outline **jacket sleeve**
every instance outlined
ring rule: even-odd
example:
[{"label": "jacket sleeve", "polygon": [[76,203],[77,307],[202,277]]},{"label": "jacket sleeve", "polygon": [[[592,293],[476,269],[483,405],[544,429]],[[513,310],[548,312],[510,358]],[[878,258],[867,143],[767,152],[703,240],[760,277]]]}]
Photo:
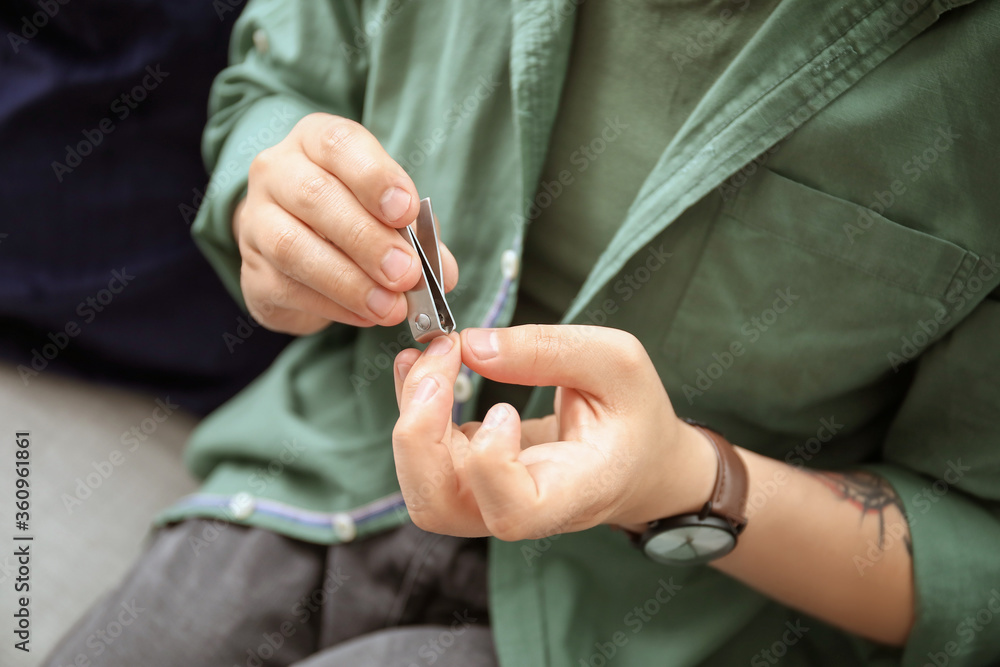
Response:
[{"label": "jacket sleeve", "polygon": [[359,2],[340,0],[251,0],[235,26],[230,45],[230,64],[214,81],[209,100],[209,120],[203,136],[202,153],[212,175],[191,229],[197,244],[238,302],[244,306],[239,280],[241,259],[230,227],[233,209],[246,192],[249,164],[260,151],[281,141],[301,118],[318,110],[359,120],[361,114],[368,57],[364,47],[368,41],[362,29]]},{"label": "jacket sleeve", "polygon": [[960,667],[996,664],[1000,661],[1000,377],[1000,290],[996,290],[970,313],[967,318],[919,357],[910,389],[893,422],[884,447],[884,463],[875,469],[894,486],[904,505],[911,532],[916,598],[916,622],[904,651],[903,664],[907,667],[922,667],[927,664]]}]

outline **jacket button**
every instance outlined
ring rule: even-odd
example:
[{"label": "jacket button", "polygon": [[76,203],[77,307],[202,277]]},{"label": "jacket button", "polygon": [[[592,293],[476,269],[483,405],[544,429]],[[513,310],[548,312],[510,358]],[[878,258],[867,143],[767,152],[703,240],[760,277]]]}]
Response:
[{"label": "jacket button", "polygon": [[255,509],[255,503],[253,498],[249,493],[241,492],[231,498],[228,507],[229,511],[235,519],[242,520],[249,518],[253,513]]},{"label": "jacket button", "polygon": [[502,253],[501,258],[501,273],[505,279],[512,280],[516,278],[519,272],[520,259],[516,251],[509,249]]},{"label": "jacket button", "polygon": [[472,382],[469,376],[465,373],[460,373],[457,378],[454,385],[454,400],[459,403],[464,403],[468,401],[472,398],[473,390]]},{"label": "jacket button", "polygon": [[252,40],[255,48],[261,55],[266,54],[269,49],[269,39],[265,29],[259,28],[252,33]]},{"label": "jacket button", "polygon": [[345,513],[338,513],[333,515],[331,521],[335,536],[342,542],[349,542],[355,539],[357,535],[356,524],[350,515]]}]

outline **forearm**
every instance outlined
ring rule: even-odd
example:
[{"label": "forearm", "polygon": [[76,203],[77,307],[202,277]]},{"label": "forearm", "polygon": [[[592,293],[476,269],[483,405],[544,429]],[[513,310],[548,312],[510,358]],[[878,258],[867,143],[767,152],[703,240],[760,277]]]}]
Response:
[{"label": "forearm", "polygon": [[890,645],[901,645],[906,640],[914,618],[914,592],[908,527],[897,497],[887,483],[869,473],[827,473],[808,471],[740,448],[749,476],[748,525],[734,551],[712,565],[724,572],[780,602],[856,634]]}]

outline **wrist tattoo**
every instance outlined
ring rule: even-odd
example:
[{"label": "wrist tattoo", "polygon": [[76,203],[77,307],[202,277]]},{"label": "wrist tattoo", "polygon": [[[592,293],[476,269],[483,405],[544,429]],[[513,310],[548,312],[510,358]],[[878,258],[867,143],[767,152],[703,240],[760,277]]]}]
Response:
[{"label": "wrist tattoo", "polygon": [[836,472],[805,470],[833,491],[836,496],[860,509],[863,522],[865,516],[874,515],[878,516],[878,548],[882,550],[884,543],[886,518],[884,513],[893,506],[899,511],[906,529],[903,540],[908,552],[912,555],[912,545],[904,507],[900,498],[893,487],[883,478],[873,473],[864,471]]}]

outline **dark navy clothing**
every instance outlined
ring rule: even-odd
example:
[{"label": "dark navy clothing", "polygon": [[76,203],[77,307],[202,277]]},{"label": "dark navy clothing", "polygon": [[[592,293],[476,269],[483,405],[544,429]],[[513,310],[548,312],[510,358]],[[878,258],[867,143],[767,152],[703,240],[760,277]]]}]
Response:
[{"label": "dark navy clothing", "polygon": [[238,322],[241,312],[189,238],[189,224],[207,180],[199,149],[211,80],[225,66],[230,30],[242,4],[236,0],[62,0],[5,0],[0,6],[0,230],[0,308],[0,356],[26,367],[21,372],[29,386],[35,376],[25,369],[78,373],[160,395],[200,413],[221,403],[262,370],[288,339]]}]

